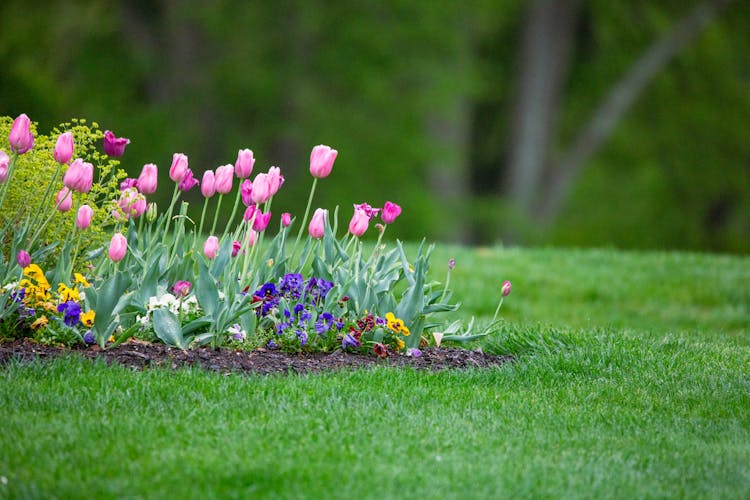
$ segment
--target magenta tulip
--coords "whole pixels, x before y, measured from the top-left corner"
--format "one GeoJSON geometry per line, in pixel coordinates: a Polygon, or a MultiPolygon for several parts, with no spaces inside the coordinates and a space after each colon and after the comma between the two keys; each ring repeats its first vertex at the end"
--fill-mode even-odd
{"type": "Polygon", "coordinates": [[[242,182],[241,187],[241,193],[242,201],[245,206],[249,206],[253,204],[252,197],[252,189],[253,185],[251,180],[247,179],[242,182]]]}
{"type": "Polygon", "coordinates": [[[281,216],[281,222],[283,227],[288,227],[291,223],[291,214],[287,212],[283,212],[281,216]]]}
{"type": "Polygon", "coordinates": [[[55,161],[61,164],[66,164],[71,160],[74,150],[74,142],[72,132],[68,131],[60,135],[57,140],[54,152],[54,157],[55,161]]]}
{"type": "Polygon", "coordinates": [[[272,179],[265,173],[258,173],[252,183],[252,189],[250,197],[254,203],[258,204],[267,202],[270,198],[272,193],[271,192],[272,185],[271,184],[272,179]]]}
{"type": "Polygon", "coordinates": [[[103,144],[105,154],[111,157],[121,157],[124,153],[126,147],[130,142],[130,140],[126,138],[117,138],[113,132],[107,130],[104,135],[103,144]]]}
{"type": "Polygon", "coordinates": [[[17,255],[17,261],[18,265],[22,268],[25,268],[29,266],[31,262],[31,258],[29,253],[28,252],[24,250],[20,250],[17,255]]]}
{"type": "Polygon", "coordinates": [[[7,179],[8,175],[8,170],[10,162],[10,159],[8,155],[5,151],[0,150],[0,183],[4,183],[7,179]]]}
{"type": "Polygon", "coordinates": [[[55,198],[55,205],[57,209],[61,212],[65,212],[69,211],[72,207],[72,192],[68,187],[63,187],[57,194],[55,198]]]}
{"type": "Polygon", "coordinates": [[[507,297],[511,292],[511,282],[507,280],[505,280],[502,285],[501,287],[502,295],[503,297],[507,297]]]}
{"type": "Polygon", "coordinates": [[[271,216],[271,212],[265,213],[265,214],[258,210],[255,217],[253,224],[253,229],[258,232],[265,230],[270,220],[271,216]]]}
{"type": "Polygon", "coordinates": [[[188,168],[188,157],[181,153],[173,153],[173,160],[169,172],[169,176],[172,181],[179,183],[184,179],[187,174],[188,168]]]}
{"type": "Polygon", "coordinates": [[[109,248],[108,254],[111,260],[115,262],[118,262],[123,259],[127,252],[127,239],[119,232],[114,234],[111,240],[109,248]]]}
{"type": "Polygon", "coordinates": [[[386,224],[390,224],[394,222],[397,217],[401,214],[402,210],[400,206],[396,204],[389,201],[386,201],[384,206],[382,210],[381,219],[386,224]]]}
{"type": "Polygon", "coordinates": [[[330,174],[335,160],[337,156],[338,152],[328,146],[322,145],[313,147],[310,158],[310,171],[314,178],[325,178],[330,174]]]}
{"type": "Polygon", "coordinates": [[[215,182],[215,176],[213,170],[208,170],[204,172],[201,182],[201,191],[202,195],[206,198],[210,198],[214,195],[216,191],[215,182]]]}
{"type": "Polygon", "coordinates": [[[318,239],[322,238],[325,232],[325,224],[327,217],[328,211],[321,208],[317,208],[314,213],[308,228],[309,233],[311,237],[318,239]]]}
{"type": "Polygon", "coordinates": [[[194,178],[192,170],[188,168],[186,171],[185,175],[182,180],[178,184],[178,189],[184,192],[188,191],[194,187],[195,185],[200,184],[198,180],[194,178]]]}
{"type": "Polygon", "coordinates": [[[239,251],[241,248],[241,244],[240,242],[235,240],[232,244],[232,250],[231,255],[232,257],[236,257],[238,255],[239,251]]]}
{"type": "Polygon", "coordinates": [[[10,144],[11,150],[19,154],[25,153],[33,148],[34,144],[34,137],[30,129],[31,125],[29,117],[25,114],[21,114],[14,120],[8,139],[10,144]]]}
{"type": "Polygon", "coordinates": [[[248,149],[239,150],[237,160],[234,166],[234,170],[237,177],[243,179],[248,177],[251,175],[254,165],[255,161],[252,150],[248,149]]]}
{"type": "Polygon", "coordinates": [[[77,228],[81,229],[85,229],[89,227],[91,223],[93,215],[93,209],[89,205],[85,204],[78,208],[78,210],[76,219],[75,223],[77,228]]]}
{"type": "Polygon", "coordinates": [[[355,211],[357,209],[363,210],[369,218],[377,216],[381,209],[379,208],[373,208],[370,204],[366,203],[360,204],[354,204],[355,211]]]}
{"type": "Polygon", "coordinates": [[[152,194],[156,192],[158,179],[158,167],[154,164],[150,163],[143,166],[140,176],[138,177],[137,184],[138,189],[144,194],[152,194]]]}
{"type": "Polygon", "coordinates": [[[179,280],[172,286],[172,291],[175,296],[185,298],[190,292],[192,284],[188,281],[183,280],[179,280]]]}
{"type": "Polygon", "coordinates": [[[243,220],[246,222],[252,221],[255,215],[257,217],[256,213],[260,213],[260,210],[258,210],[255,204],[250,204],[246,209],[243,216],[243,220]]]}
{"type": "Polygon", "coordinates": [[[227,194],[231,192],[234,175],[234,167],[231,165],[224,165],[216,169],[215,180],[215,190],[220,194],[227,194]]]}
{"type": "Polygon", "coordinates": [[[204,255],[209,259],[213,259],[215,258],[219,248],[219,239],[215,236],[209,236],[206,240],[204,244],[203,251],[204,249],[204,255]]]}
{"type": "Polygon", "coordinates": [[[365,211],[358,208],[354,210],[354,214],[350,222],[349,227],[349,232],[355,236],[360,237],[365,233],[368,228],[370,219],[367,215],[365,211]]]}

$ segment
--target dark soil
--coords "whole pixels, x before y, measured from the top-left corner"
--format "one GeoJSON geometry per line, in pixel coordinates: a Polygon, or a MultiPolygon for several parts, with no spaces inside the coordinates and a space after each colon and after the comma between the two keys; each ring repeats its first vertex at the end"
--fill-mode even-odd
{"type": "Polygon", "coordinates": [[[236,372],[262,374],[308,373],[363,368],[374,366],[409,367],[433,371],[451,369],[482,368],[496,368],[511,360],[511,357],[493,356],[480,351],[455,348],[424,348],[420,357],[410,357],[402,355],[392,355],[384,359],[371,355],[356,354],[337,351],[330,353],[290,354],[273,350],[240,351],[236,350],[203,348],[185,351],[164,345],[131,340],[117,347],[101,350],[97,346],[79,349],[68,349],[38,344],[28,339],[0,343],[0,367],[15,358],[25,361],[50,358],[71,354],[90,359],[102,359],[109,363],[116,363],[138,370],[150,367],[165,367],[174,369],[186,366],[196,366],[208,370],[224,373],[236,372]]]}

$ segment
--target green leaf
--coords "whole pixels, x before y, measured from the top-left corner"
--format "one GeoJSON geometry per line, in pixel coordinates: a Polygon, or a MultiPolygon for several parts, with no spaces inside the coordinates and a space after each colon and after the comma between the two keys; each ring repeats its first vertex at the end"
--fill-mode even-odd
{"type": "Polygon", "coordinates": [[[152,314],[152,320],[155,333],[165,344],[183,349],[186,348],[182,330],[177,316],[167,309],[160,308],[154,310],[152,314]]]}
{"type": "Polygon", "coordinates": [[[210,273],[205,263],[199,259],[199,275],[198,280],[194,288],[197,299],[201,307],[207,316],[216,317],[216,313],[219,303],[219,296],[216,281],[210,273]]]}

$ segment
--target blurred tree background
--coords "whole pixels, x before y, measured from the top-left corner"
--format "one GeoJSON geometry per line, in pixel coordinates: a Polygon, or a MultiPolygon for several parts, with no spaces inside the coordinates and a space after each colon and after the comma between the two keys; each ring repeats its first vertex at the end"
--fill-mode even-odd
{"type": "Polygon", "coordinates": [[[310,149],[321,142],[340,150],[333,174],[318,187],[317,206],[342,208],[340,217],[348,222],[352,203],[396,201],[405,211],[393,230],[395,236],[475,243],[508,243],[689,249],[747,253],[750,249],[750,5],[746,0],[528,0],[473,0],[465,2],[413,0],[281,0],[274,2],[175,0],[33,2],[5,0],[0,7],[0,115],[28,114],[45,131],[73,117],[86,118],[132,140],[121,165],[134,175],[149,161],[160,166],[161,195],[169,196],[167,173],[173,151],[186,153],[195,174],[235,161],[238,149],[249,147],[256,153],[256,172],[279,165],[287,180],[273,209],[302,213],[311,181],[307,168],[310,149]]]}

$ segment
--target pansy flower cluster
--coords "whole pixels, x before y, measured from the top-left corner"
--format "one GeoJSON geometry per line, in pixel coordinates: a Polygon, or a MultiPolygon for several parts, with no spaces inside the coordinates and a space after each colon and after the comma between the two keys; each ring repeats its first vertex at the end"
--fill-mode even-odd
{"type": "MultiPolygon", "coordinates": [[[[356,321],[354,325],[349,326],[348,333],[342,337],[341,346],[344,350],[358,350],[364,352],[372,352],[379,357],[384,358],[395,352],[403,352],[405,348],[403,337],[409,336],[410,332],[401,319],[395,317],[394,313],[388,312],[384,318],[369,313],[356,321]]],[[[419,356],[419,349],[412,349],[407,354],[419,356]]]]}

